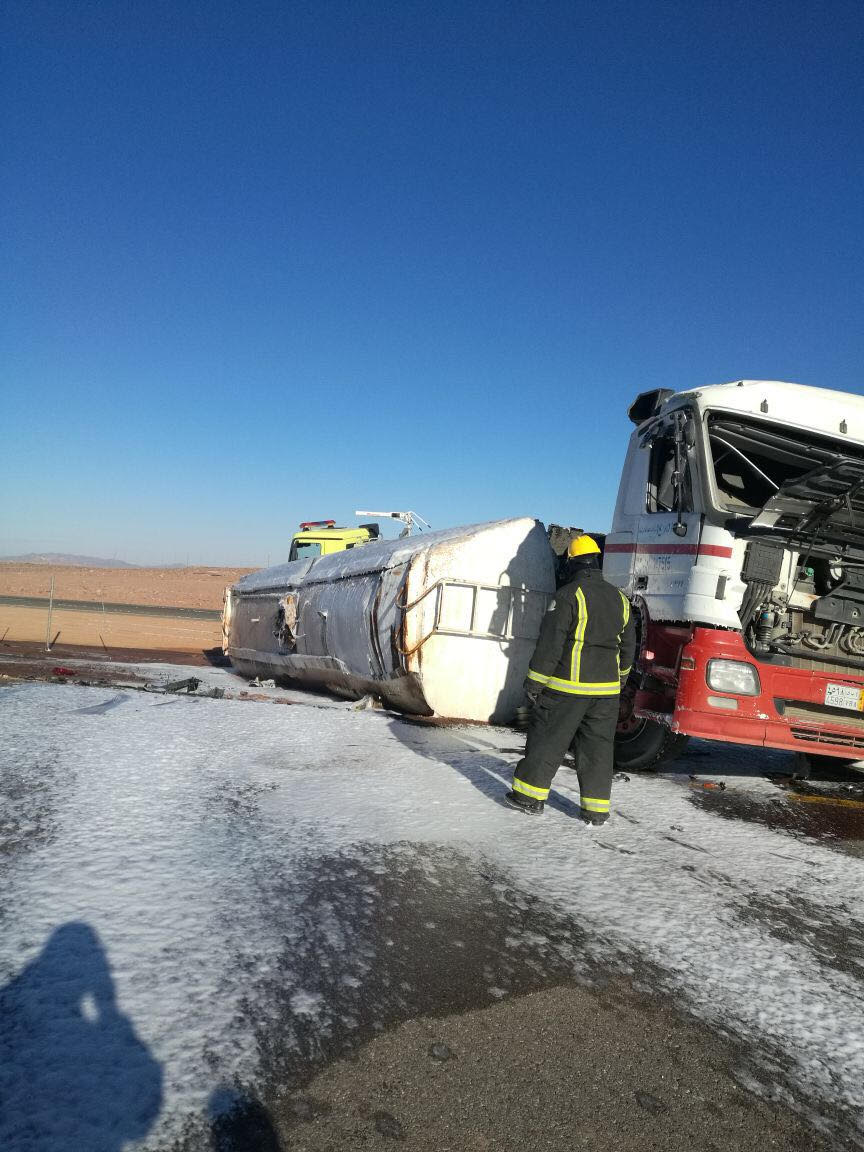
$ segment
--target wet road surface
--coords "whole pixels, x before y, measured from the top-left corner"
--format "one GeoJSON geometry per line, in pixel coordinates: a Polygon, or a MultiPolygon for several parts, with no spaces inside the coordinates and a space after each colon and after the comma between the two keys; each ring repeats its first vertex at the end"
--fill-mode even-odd
{"type": "Polygon", "coordinates": [[[730,819],[752,822],[802,838],[810,837],[835,850],[859,857],[864,855],[864,781],[858,773],[838,771],[823,771],[819,777],[804,781],[778,776],[769,777],[775,783],[775,794],[755,797],[743,782],[728,782],[724,790],[704,786],[706,782],[699,779],[692,781],[691,801],[707,812],[730,819]]]}

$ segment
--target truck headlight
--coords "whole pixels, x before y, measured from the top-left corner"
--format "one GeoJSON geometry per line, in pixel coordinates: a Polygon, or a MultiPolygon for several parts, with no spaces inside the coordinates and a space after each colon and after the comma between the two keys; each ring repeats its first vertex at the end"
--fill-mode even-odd
{"type": "Polygon", "coordinates": [[[755,696],[760,694],[761,686],[757,669],[749,663],[720,659],[713,659],[708,661],[706,677],[708,686],[713,690],[736,695],[755,696]]]}

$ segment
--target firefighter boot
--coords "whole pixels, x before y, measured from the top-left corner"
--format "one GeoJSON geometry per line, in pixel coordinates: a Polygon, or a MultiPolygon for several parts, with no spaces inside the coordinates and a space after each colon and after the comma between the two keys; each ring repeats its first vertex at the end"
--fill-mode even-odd
{"type": "Polygon", "coordinates": [[[538,815],[543,813],[544,809],[544,801],[532,798],[515,791],[508,791],[504,798],[507,804],[511,807],[526,814],[533,815],[538,815]]]}
{"type": "Polygon", "coordinates": [[[592,826],[601,826],[607,822],[609,818],[608,814],[588,811],[584,810],[580,810],[580,818],[585,825],[592,826]]]}

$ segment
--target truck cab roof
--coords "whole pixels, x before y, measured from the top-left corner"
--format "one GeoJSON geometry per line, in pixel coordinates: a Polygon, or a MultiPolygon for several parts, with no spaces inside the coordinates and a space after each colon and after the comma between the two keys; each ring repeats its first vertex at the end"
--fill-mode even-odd
{"type": "Polygon", "coordinates": [[[368,523],[352,526],[337,526],[333,520],[303,522],[292,537],[289,560],[313,558],[351,549],[368,544],[380,538],[380,531],[378,523],[368,523]]]}
{"type": "Polygon", "coordinates": [[[333,525],[329,527],[312,527],[302,528],[293,534],[295,539],[305,539],[312,538],[325,540],[344,539],[368,539],[373,537],[377,534],[372,532],[370,526],[359,526],[341,527],[333,525]]]}
{"type": "Polygon", "coordinates": [[[696,408],[700,414],[709,410],[751,415],[755,418],[834,437],[840,436],[864,444],[864,396],[782,381],[768,380],[740,380],[677,392],[661,389],[640,395],[630,409],[631,420],[639,426],[666,413],[684,407],[696,408]]]}

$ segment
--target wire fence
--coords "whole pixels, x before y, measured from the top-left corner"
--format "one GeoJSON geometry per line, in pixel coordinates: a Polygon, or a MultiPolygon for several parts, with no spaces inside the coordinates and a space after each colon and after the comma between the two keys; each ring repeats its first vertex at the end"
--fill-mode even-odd
{"type": "Polygon", "coordinates": [[[32,598],[0,597],[0,645],[37,644],[50,651],[56,647],[77,646],[101,649],[129,648],[181,651],[204,651],[222,646],[221,612],[213,610],[198,610],[140,605],[106,605],[95,602],[77,602],[73,607],[67,602],[33,602],[32,598]]]}

